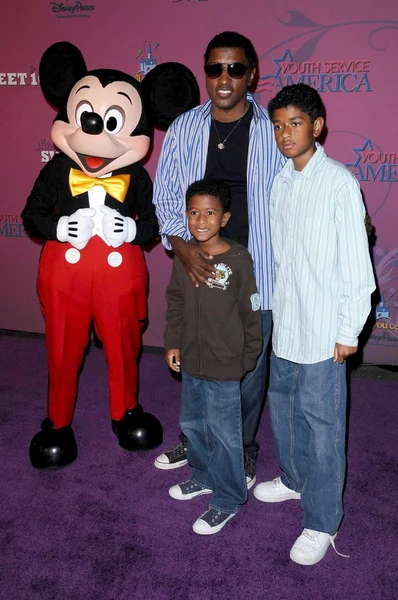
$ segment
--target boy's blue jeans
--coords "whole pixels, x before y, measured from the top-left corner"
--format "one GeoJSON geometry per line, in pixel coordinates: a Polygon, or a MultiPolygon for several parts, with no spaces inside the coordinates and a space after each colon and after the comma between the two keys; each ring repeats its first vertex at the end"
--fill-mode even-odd
{"type": "Polygon", "coordinates": [[[192,468],[192,479],[200,485],[212,489],[213,492],[209,506],[227,513],[236,513],[247,498],[247,491],[244,464],[240,386],[240,381],[219,381],[199,379],[182,370],[182,398],[180,418],[180,426],[187,439],[187,454],[188,462],[192,468]]]}
{"type": "Polygon", "coordinates": [[[301,500],[304,511],[303,527],[333,535],[337,531],[343,516],[342,497],[346,466],[345,449],[346,421],[346,371],[345,364],[334,363],[332,359],[313,364],[298,364],[279,358],[272,351],[271,358],[269,397],[269,406],[276,451],[279,464],[283,471],[282,482],[288,487],[301,493],[301,500]]]}
{"type": "MultiPolygon", "coordinates": [[[[272,313],[270,310],[262,311],[262,326],[263,344],[262,351],[257,360],[256,366],[254,370],[247,373],[241,381],[241,397],[244,445],[245,455],[257,460],[259,449],[259,445],[256,439],[256,435],[264,402],[268,365],[268,349],[272,325],[272,313]]],[[[181,441],[185,446],[186,440],[182,431],[179,436],[181,441]]]]}

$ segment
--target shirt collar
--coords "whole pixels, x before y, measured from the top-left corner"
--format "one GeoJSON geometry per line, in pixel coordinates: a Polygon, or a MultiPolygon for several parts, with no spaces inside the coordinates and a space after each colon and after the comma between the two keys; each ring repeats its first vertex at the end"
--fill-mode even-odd
{"type": "MultiPolygon", "coordinates": [[[[326,160],[327,156],[322,146],[317,142],[315,141],[316,151],[302,171],[299,172],[300,176],[304,177],[309,180],[311,179],[313,174],[324,161],[326,160]]],[[[293,175],[294,167],[292,159],[288,159],[285,165],[280,173],[283,180],[291,181],[293,175]]]]}
{"type": "MultiPolygon", "coordinates": [[[[253,117],[256,121],[260,118],[266,118],[264,114],[260,112],[258,105],[254,99],[253,95],[248,91],[246,97],[247,101],[251,102],[253,106],[253,117]]],[[[209,99],[206,103],[201,106],[200,112],[204,120],[210,117],[211,111],[212,101],[209,99]]]]}

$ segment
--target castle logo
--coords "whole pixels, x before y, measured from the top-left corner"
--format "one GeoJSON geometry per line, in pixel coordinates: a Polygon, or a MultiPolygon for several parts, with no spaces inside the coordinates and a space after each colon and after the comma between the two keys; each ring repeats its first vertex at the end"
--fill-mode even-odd
{"type": "Polygon", "coordinates": [[[376,307],[376,320],[382,319],[382,318],[391,320],[389,307],[385,304],[384,296],[382,293],[380,301],[376,307]]]}
{"type": "Polygon", "coordinates": [[[151,70],[158,64],[154,55],[154,51],[151,49],[153,44],[155,52],[159,45],[156,41],[155,43],[145,40],[142,48],[138,50],[138,53],[135,59],[139,59],[139,69],[135,75],[135,77],[138,81],[142,81],[146,74],[151,70]]]}

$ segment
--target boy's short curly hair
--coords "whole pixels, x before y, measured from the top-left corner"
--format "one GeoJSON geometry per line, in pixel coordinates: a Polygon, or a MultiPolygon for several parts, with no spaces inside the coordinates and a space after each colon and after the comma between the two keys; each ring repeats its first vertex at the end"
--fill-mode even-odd
{"type": "Polygon", "coordinates": [[[250,69],[253,69],[257,64],[257,54],[251,41],[246,37],[236,32],[230,31],[225,31],[218,34],[212,38],[207,47],[204,56],[204,62],[207,63],[211,50],[215,48],[243,48],[250,69]]]}
{"type": "Polygon", "coordinates": [[[215,197],[221,205],[223,214],[229,212],[231,203],[231,193],[230,189],[223,181],[212,178],[195,181],[188,186],[186,193],[186,205],[188,209],[190,199],[195,195],[205,195],[215,197]]]}
{"type": "Polygon", "coordinates": [[[274,112],[281,108],[286,108],[289,106],[293,106],[309,115],[312,123],[318,118],[325,116],[325,109],[319,93],[312,87],[302,83],[299,83],[283,87],[274,98],[271,99],[268,104],[268,110],[271,120],[273,120],[274,112]]]}

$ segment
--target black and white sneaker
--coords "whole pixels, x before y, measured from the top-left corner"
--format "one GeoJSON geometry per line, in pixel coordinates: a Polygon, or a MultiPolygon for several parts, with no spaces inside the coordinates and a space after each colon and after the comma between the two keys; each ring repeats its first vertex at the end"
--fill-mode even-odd
{"type": "Polygon", "coordinates": [[[169,470],[178,468],[186,465],[188,461],[187,460],[187,449],[181,441],[178,445],[168,450],[157,457],[154,462],[155,467],[162,470],[169,470]]]}
{"type": "Polygon", "coordinates": [[[179,500],[190,500],[198,496],[205,494],[211,494],[212,490],[208,488],[202,486],[196,482],[192,480],[187,481],[173,486],[169,489],[169,495],[173,498],[179,500]]]}
{"type": "Polygon", "coordinates": [[[251,457],[247,455],[245,455],[245,468],[247,488],[249,490],[253,487],[256,482],[256,460],[251,457]]]}
{"type": "Polygon", "coordinates": [[[234,517],[236,513],[226,513],[214,508],[209,508],[206,512],[193,523],[193,531],[200,535],[209,535],[217,533],[225,526],[228,521],[234,517]]]}

